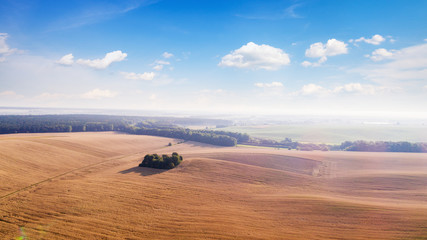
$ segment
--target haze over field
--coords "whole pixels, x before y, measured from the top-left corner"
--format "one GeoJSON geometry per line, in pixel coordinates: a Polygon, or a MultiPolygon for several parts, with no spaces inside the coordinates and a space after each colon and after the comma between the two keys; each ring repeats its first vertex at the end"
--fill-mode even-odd
{"type": "Polygon", "coordinates": [[[113,1],[3,1],[0,5],[0,106],[164,110],[208,112],[212,113],[289,114],[328,114],[427,117],[425,105],[427,93],[427,28],[426,1],[381,0],[377,1],[306,1],[300,0],[278,1],[153,1],[149,0],[113,1]]]}

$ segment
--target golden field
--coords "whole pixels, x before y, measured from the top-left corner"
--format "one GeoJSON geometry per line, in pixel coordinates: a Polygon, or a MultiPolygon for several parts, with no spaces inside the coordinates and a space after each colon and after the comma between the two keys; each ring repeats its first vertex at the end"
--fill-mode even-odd
{"type": "Polygon", "coordinates": [[[317,152],[305,152],[259,148],[231,147],[219,147],[192,142],[177,144],[178,140],[149,136],[140,136],[106,132],[102,133],[57,133],[0,135],[0,239],[427,239],[427,154],[407,153],[317,152]],[[169,171],[136,167],[147,153],[170,154],[175,151],[184,157],[182,164],[169,171]],[[168,148],[169,141],[175,144],[168,148]]]}

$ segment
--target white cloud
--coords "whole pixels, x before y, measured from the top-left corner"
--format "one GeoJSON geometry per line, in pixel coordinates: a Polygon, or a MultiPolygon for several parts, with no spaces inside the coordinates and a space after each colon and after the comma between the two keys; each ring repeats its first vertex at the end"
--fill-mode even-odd
{"type": "Polygon", "coordinates": [[[329,90],[326,89],[321,86],[314,84],[311,83],[303,86],[300,92],[303,95],[325,95],[329,93],[329,90]]]}
{"type": "Polygon", "coordinates": [[[369,95],[373,95],[377,93],[381,93],[388,92],[395,90],[396,89],[391,88],[375,86],[367,84],[353,83],[349,83],[342,86],[338,86],[332,89],[327,88],[311,83],[302,87],[300,91],[295,92],[290,95],[298,95],[309,96],[307,95],[316,96],[321,96],[323,97],[328,96],[332,96],[338,94],[354,94],[369,95]]]}
{"type": "Polygon", "coordinates": [[[376,89],[374,86],[370,85],[363,85],[359,83],[350,83],[343,86],[339,86],[334,89],[333,92],[336,93],[358,93],[362,94],[371,95],[375,94],[376,90],[376,89]]]}
{"type": "Polygon", "coordinates": [[[363,42],[374,45],[378,45],[386,40],[385,39],[385,38],[378,34],[375,35],[371,37],[373,38],[366,38],[362,37],[358,39],[354,40],[354,42],[363,42]]]}
{"type": "Polygon", "coordinates": [[[106,54],[104,58],[100,59],[88,60],[90,59],[78,59],[76,62],[79,64],[86,65],[93,68],[100,69],[104,69],[114,62],[119,62],[124,60],[127,56],[127,54],[122,52],[122,51],[117,50],[119,51],[114,51],[106,54]]]}
{"type": "Polygon", "coordinates": [[[271,83],[257,83],[253,84],[257,87],[264,88],[272,88],[283,87],[283,84],[280,82],[273,82],[271,83]]]}
{"type": "Polygon", "coordinates": [[[313,66],[312,65],[314,64],[308,61],[304,61],[300,64],[305,67],[313,66]]]}
{"type": "Polygon", "coordinates": [[[328,56],[334,56],[348,53],[347,44],[341,41],[334,39],[329,39],[326,44],[319,42],[312,44],[311,44],[309,49],[306,49],[305,55],[306,57],[315,58],[321,58],[316,62],[312,63],[308,61],[304,61],[301,65],[305,67],[312,66],[319,66],[323,63],[326,62],[328,56]]]}
{"type": "Polygon", "coordinates": [[[172,57],[175,56],[171,53],[165,52],[162,54],[163,57],[167,59],[172,57]]]}
{"type": "Polygon", "coordinates": [[[302,66],[307,67],[318,67],[328,59],[326,58],[328,57],[324,56],[322,57],[316,62],[303,61],[301,64],[302,66]]]}
{"type": "Polygon", "coordinates": [[[51,93],[45,92],[35,97],[35,99],[42,100],[55,100],[63,98],[70,98],[73,96],[59,93],[51,93]]]}
{"type": "Polygon", "coordinates": [[[390,61],[381,64],[369,65],[352,70],[352,72],[357,72],[368,79],[388,86],[391,84],[409,84],[408,80],[417,81],[427,81],[427,43],[424,44],[412,46],[395,51],[389,59],[390,61]]]}
{"type": "Polygon", "coordinates": [[[4,92],[0,92],[0,98],[15,99],[23,98],[25,96],[20,95],[13,91],[2,91],[4,92]]]}
{"type": "Polygon", "coordinates": [[[389,51],[383,48],[380,48],[373,51],[371,55],[368,55],[368,58],[369,56],[371,60],[376,61],[380,61],[386,59],[390,59],[393,55],[395,51],[393,50],[391,50],[389,51]]]}
{"type": "Polygon", "coordinates": [[[396,41],[392,36],[388,36],[385,38],[389,39],[389,42],[392,43],[396,42],[396,41]]]}
{"type": "Polygon", "coordinates": [[[82,98],[89,99],[94,99],[111,98],[117,96],[118,94],[119,93],[108,90],[102,90],[97,88],[85,93],[81,95],[82,98]]]}
{"type": "Polygon", "coordinates": [[[137,80],[151,80],[155,77],[155,73],[153,72],[136,73],[132,72],[121,72],[121,73],[126,79],[137,80]]]}
{"type": "Polygon", "coordinates": [[[154,70],[159,71],[163,69],[164,67],[164,65],[170,65],[170,62],[161,60],[157,60],[152,64],[156,66],[153,67],[154,70]]]}
{"type": "Polygon", "coordinates": [[[64,56],[59,60],[56,63],[63,65],[72,65],[74,62],[74,57],[71,53],[69,54],[68,54],[64,56]]]}
{"type": "Polygon", "coordinates": [[[6,33],[0,33],[0,62],[2,62],[6,60],[6,56],[8,56],[18,51],[16,50],[18,49],[11,49],[6,42],[7,37],[8,39],[8,34],[6,33]]]}
{"type": "Polygon", "coordinates": [[[222,57],[221,61],[218,65],[220,66],[242,68],[258,69],[273,70],[278,70],[281,66],[288,65],[290,61],[288,54],[281,49],[270,46],[264,44],[260,45],[250,42],[238,49],[234,50],[229,54],[222,57]]]}
{"type": "Polygon", "coordinates": [[[170,62],[161,60],[157,60],[156,59],[155,64],[164,65],[170,65],[170,62]]]}
{"type": "Polygon", "coordinates": [[[315,43],[310,45],[310,48],[306,50],[305,55],[305,56],[313,58],[332,56],[343,54],[347,54],[348,53],[347,44],[341,41],[334,39],[329,39],[326,44],[324,44],[320,42],[315,43]]]}
{"type": "Polygon", "coordinates": [[[164,65],[156,65],[152,68],[157,71],[161,71],[163,69],[164,65]]]}

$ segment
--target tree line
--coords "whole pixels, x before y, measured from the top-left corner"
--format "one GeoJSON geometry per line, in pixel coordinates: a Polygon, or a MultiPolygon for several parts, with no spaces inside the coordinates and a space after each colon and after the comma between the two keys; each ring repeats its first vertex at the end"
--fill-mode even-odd
{"type": "MultiPolygon", "coordinates": [[[[222,146],[235,146],[238,142],[238,140],[232,136],[236,136],[236,133],[226,132],[222,132],[222,134],[219,134],[214,131],[200,130],[192,130],[178,127],[174,128],[153,128],[139,127],[129,126],[123,131],[131,134],[144,135],[149,135],[174,138],[182,139],[188,141],[193,141],[215,145],[222,146]]],[[[244,139],[243,137],[239,139],[244,139]]]]}
{"type": "Polygon", "coordinates": [[[427,152],[427,143],[412,143],[404,141],[397,142],[387,141],[346,141],[339,145],[333,145],[313,143],[302,143],[295,141],[289,138],[284,139],[283,141],[279,141],[268,139],[251,138],[247,143],[249,145],[269,147],[279,148],[294,149],[304,151],[311,151],[315,150],[326,151],[354,151],[377,152],[417,152],[421,153],[423,152],[427,152]]]}
{"type": "Polygon", "coordinates": [[[186,128],[180,127],[173,122],[186,123],[184,122],[194,123],[200,119],[193,120],[173,118],[157,118],[133,116],[88,115],[82,114],[71,114],[67,115],[0,115],[0,134],[19,133],[71,132],[118,131],[132,134],[157,136],[174,138],[222,146],[234,146],[237,144],[243,144],[259,146],[303,150],[305,151],[318,150],[326,151],[330,150],[335,151],[359,151],[382,152],[427,152],[427,143],[394,142],[388,141],[348,141],[344,142],[340,145],[331,145],[311,143],[301,143],[286,137],[283,141],[278,141],[267,139],[251,138],[247,133],[242,133],[212,130],[193,130],[186,128]]]}
{"type": "Polygon", "coordinates": [[[344,141],[340,146],[336,146],[331,150],[354,151],[379,152],[419,152],[419,153],[423,152],[427,152],[427,143],[412,143],[404,141],[399,142],[383,141],[344,141]]]}
{"type": "Polygon", "coordinates": [[[116,116],[94,115],[23,115],[25,116],[17,115],[7,115],[3,116],[0,116],[0,134],[15,133],[33,133],[56,132],[74,132],[97,131],[119,131],[124,130],[127,125],[131,123],[134,119],[116,116]]]}
{"type": "MultiPolygon", "coordinates": [[[[246,134],[236,133],[221,131],[197,130],[192,130],[185,128],[179,127],[173,124],[173,119],[163,119],[159,120],[142,117],[113,116],[105,115],[4,115],[0,117],[0,134],[17,133],[34,133],[57,132],[116,131],[125,132],[130,134],[147,135],[175,138],[222,146],[234,146],[238,143],[246,141],[250,137],[246,134]]],[[[179,122],[184,122],[184,119],[179,122]]]]}

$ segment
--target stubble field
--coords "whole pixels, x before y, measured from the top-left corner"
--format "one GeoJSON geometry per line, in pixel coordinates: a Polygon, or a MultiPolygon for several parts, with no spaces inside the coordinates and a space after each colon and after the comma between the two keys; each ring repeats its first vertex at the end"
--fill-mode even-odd
{"type": "Polygon", "coordinates": [[[191,142],[177,144],[178,140],[156,137],[111,133],[98,133],[16,134],[0,136],[0,239],[427,239],[427,154],[399,153],[306,152],[282,150],[235,147],[219,147],[191,142]],[[168,171],[136,167],[146,153],[170,154],[176,150],[185,160],[176,168],[168,171]],[[169,141],[175,144],[168,148],[169,141]]]}

